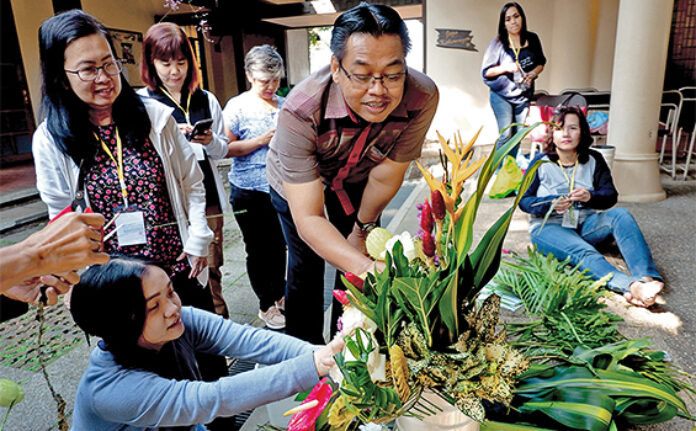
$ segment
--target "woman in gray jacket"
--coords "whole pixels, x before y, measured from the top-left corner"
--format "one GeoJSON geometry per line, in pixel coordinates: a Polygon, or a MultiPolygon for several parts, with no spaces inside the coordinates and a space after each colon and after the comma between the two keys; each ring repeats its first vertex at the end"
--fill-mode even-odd
{"type": "MultiPolygon", "coordinates": [[[[202,183],[203,176],[190,147],[171,116],[172,110],[154,101],[140,99],[120,74],[122,67],[114,53],[107,31],[94,17],[80,10],[72,10],[50,18],[43,23],[39,32],[43,85],[42,107],[45,118],[34,135],[33,147],[38,189],[52,217],[77,201],[114,221],[105,231],[105,252],[144,258],[161,263],[184,303],[213,312],[214,308],[208,282],[199,283],[196,277],[205,278],[208,249],[212,236],[205,219],[205,193],[202,183]]],[[[214,356],[204,368],[204,378],[214,379],[227,373],[225,358],[214,356]]]]}

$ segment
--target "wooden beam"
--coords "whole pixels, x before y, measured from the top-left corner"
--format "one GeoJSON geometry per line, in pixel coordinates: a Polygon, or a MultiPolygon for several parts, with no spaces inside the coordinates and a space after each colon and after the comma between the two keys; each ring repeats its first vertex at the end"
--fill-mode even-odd
{"type": "Polygon", "coordinates": [[[265,2],[276,5],[294,4],[297,3],[302,3],[306,0],[261,0],[265,2]]]}
{"type": "MultiPolygon", "coordinates": [[[[261,19],[262,21],[290,28],[302,28],[309,27],[332,26],[336,19],[342,12],[327,14],[312,14],[286,17],[261,19]]],[[[395,6],[394,8],[403,19],[413,19],[422,18],[422,5],[395,6]]]]}

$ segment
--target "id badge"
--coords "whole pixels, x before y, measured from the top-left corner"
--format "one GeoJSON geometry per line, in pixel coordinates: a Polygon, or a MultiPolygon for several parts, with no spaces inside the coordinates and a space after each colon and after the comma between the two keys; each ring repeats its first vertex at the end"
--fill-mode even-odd
{"type": "Polygon", "coordinates": [[[577,212],[571,206],[563,215],[562,223],[562,227],[572,229],[576,229],[578,225],[578,216],[577,212]]]}
{"type": "Polygon", "coordinates": [[[141,211],[133,211],[129,212],[124,212],[119,215],[115,221],[118,246],[120,247],[132,245],[146,244],[145,226],[144,219],[144,213],[141,211]]]}

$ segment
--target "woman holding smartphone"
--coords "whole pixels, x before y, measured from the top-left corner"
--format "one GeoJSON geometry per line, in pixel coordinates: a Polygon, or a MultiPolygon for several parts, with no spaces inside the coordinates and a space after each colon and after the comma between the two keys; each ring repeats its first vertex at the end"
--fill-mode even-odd
{"type": "Polygon", "coordinates": [[[206,213],[208,224],[214,235],[208,255],[209,281],[216,313],[229,318],[228,310],[223,298],[221,281],[222,275],[220,268],[223,263],[223,214],[228,208],[222,181],[219,177],[214,159],[224,158],[227,154],[227,142],[221,108],[215,96],[199,87],[201,81],[198,65],[188,38],[178,25],[171,23],[159,23],[150,27],[144,38],[141,70],[142,80],[148,86],[138,91],[140,95],[152,98],[174,109],[173,114],[179,128],[189,141],[204,175],[204,185],[206,193],[206,213]],[[194,125],[210,124],[210,118],[213,124],[207,128],[198,126],[194,132],[194,125]]]}

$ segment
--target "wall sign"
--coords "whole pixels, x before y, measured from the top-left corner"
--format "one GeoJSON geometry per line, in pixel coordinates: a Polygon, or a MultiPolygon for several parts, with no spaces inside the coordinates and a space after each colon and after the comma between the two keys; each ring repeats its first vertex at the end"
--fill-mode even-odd
{"type": "Polygon", "coordinates": [[[141,80],[140,71],[140,66],[142,59],[143,41],[143,37],[142,33],[123,30],[112,29],[108,28],[107,30],[111,36],[114,46],[116,57],[122,60],[123,68],[123,74],[131,86],[138,87],[145,85],[141,80]]]}
{"type": "Polygon", "coordinates": [[[438,38],[436,44],[438,47],[462,49],[472,51],[478,51],[472,42],[473,36],[470,30],[444,29],[435,29],[438,33],[438,38]]]}

